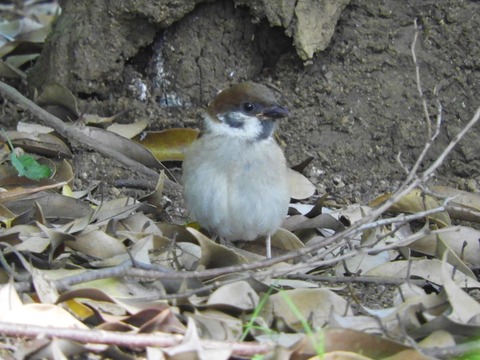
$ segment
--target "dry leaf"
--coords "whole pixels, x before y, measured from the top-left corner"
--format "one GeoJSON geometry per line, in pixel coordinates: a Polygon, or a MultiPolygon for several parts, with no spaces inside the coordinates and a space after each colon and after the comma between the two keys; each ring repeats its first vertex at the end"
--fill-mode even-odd
{"type": "Polygon", "coordinates": [[[69,313],[59,306],[51,304],[34,304],[27,304],[20,307],[17,307],[4,314],[0,317],[0,321],[20,324],[44,326],[47,324],[52,327],[69,328],[88,329],[88,327],[76,319],[69,313]]]}
{"type": "Polygon", "coordinates": [[[453,226],[451,227],[442,229],[442,233],[428,235],[417,241],[409,245],[410,248],[421,253],[432,256],[438,253],[437,249],[439,245],[439,241],[443,242],[456,256],[462,259],[467,263],[478,268],[480,265],[480,255],[478,238],[480,240],[480,231],[470,227],[464,226],[453,226]]]}
{"type": "Polygon", "coordinates": [[[364,356],[374,359],[386,359],[397,354],[401,354],[405,351],[414,351],[409,353],[408,357],[401,357],[398,359],[421,360],[428,360],[429,358],[416,350],[412,349],[401,343],[375,335],[347,329],[328,329],[324,337],[326,352],[339,351],[349,351],[362,354],[364,356]]]}
{"type": "Polygon", "coordinates": [[[116,238],[108,235],[104,232],[99,230],[85,230],[75,236],[75,240],[69,240],[65,241],[65,244],[74,250],[79,251],[87,255],[100,259],[107,259],[119,255],[123,255],[127,254],[126,247],[116,238]]]}
{"type": "Polygon", "coordinates": [[[223,346],[218,346],[214,348],[207,348],[202,345],[199,338],[195,324],[192,318],[188,318],[188,324],[187,331],[181,344],[177,346],[163,350],[168,354],[168,358],[174,360],[194,359],[205,360],[228,360],[232,353],[231,346],[227,343],[223,346]]]}
{"type": "Polygon", "coordinates": [[[233,283],[225,285],[214,291],[207,300],[206,305],[234,308],[245,311],[252,310],[259,305],[259,296],[247,281],[238,281],[233,283]]]}
{"type": "Polygon", "coordinates": [[[476,193],[472,193],[448,187],[444,186],[435,186],[431,188],[435,193],[449,199],[446,207],[449,214],[453,219],[466,221],[479,222],[480,220],[480,194],[476,193]]]}
{"type": "MultiPolygon", "coordinates": [[[[439,285],[443,284],[442,275],[442,261],[435,259],[420,259],[416,260],[401,260],[381,265],[370,270],[364,275],[371,276],[376,276],[400,278],[406,279],[407,275],[419,277],[439,285]]],[[[461,286],[467,288],[480,288],[480,283],[474,279],[458,271],[457,270],[454,282],[461,286]]],[[[454,268],[451,265],[447,264],[448,272],[454,268]]]]}
{"type": "Polygon", "coordinates": [[[76,98],[69,89],[66,88],[62,85],[57,83],[53,83],[45,86],[40,94],[36,97],[36,103],[41,106],[44,107],[48,105],[51,106],[59,106],[64,108],[73,114],[74,117],[69,120],[76,120],[80,113],[78,107],[77,99],[76,98]]]}
{"type": "Polygon", "coordinates": [[[433,332],[428,336],[418,343],[421,348],[438,348],[454,346],[457,344],[452,334],[446,331],[442,330],[438,330],[433,332]]]}
{"type": "Polygon", "coordinates": [[[221,341],[236,341],[240,339],[243,331],[242,322],[240,318],[229,315],[221,311],[213,309],[208,309],[202,311],[196,310],[194,314],[186,314],[194,319],[201,336],[204,339],[209,339],[221,341]]]}
{"type": "Polygon", "coordinates": [[[305,288],[282,291],[269,297],[269,301],[271,304],[274,317],[281,319],[291,328],[297,331],[305,331],[301,320],[292,309],[292,304],[296,307],[304,319],[307,320],[313,330],[321,329],[327,323],[332,313],[345,314],[352,314],[352,311],[347,303],[347,301],[330,290],[326,289],[306,289],[305,288]]]}
{"type": "Polygon", "coordinates": [[[14,283],[11,281],[7,283],[0,285],[0,319],[10,312],[17,309],[22,307],[23,304],[16,290],[15,291],[14,283]]]}
{"type": "Polygon", "coordinates": [[[316,188],[305,176],[293,170],[289,169],[287,173],[288,176],[290,195],[291,198],[298,200],[306,199],[315,194],[316,188]]]}
{"type": "MultiPolygon", "coordinates": [[[[441,204],[438,199],[424,193],[419,189],[414,189],[389,208],[389,211],[405,213],[412,213],[412,214],[441,207],[441,204]]],[[[445,211],[429,215],[426,217],[435,222],[439,227],[451,226],[451,220],[446,211],[445,211]]],[[[388,193],[379,197],[370,203],[369,206],[374,207],[382,203],[392,196],[388,193]]]]}
{"type": "Polygon", "coordinates": [[[247,262],[246,259],[232,248],[229,248],[223,245],[218,244],[201,233],[198,230],[188,227],[187,231],[195,237],[201,248],[202,254],[199,265],[201,265],[206,268],[212,268],[242,264],[247,262]]]}
{"type": "MultiPolygon", "coordinates": [[[[453,311],[447,315],[449,318],[460,323],[467,324],[474,318],[480,314],[480,303],[465,292],[459,287],[456,281],[452,280],[453,273],[451,267],[449,267],[446,260],[448,255],[449,254],[445,253],[442,264],[441,274],[444,288],[453,311]]],[[[474,325],[480,325],[477,320],[474,325]]]]}
{"type": "Polygon", "coordinates": [[[26,152],[35,153],[35,154],[53,157],[66,157],[71,158],[72,154],[67,145],[55,135],[47,133],[31,133],[15,131],[6,131],[7,135],[15,147],[22,147],[26,152]]]}
{"type": "Polygon", "coordinates": [[[149,149],[158,161],[182,161],[186,150],[191,143],[198,137],[199,131],[195,129],[183,128],[176,128],[155,132],[146,132],[132,139],[148,149],[149,149]]]}
{"type": "Polygon", "coordinates": [[[113,124],[106,128],[108,131],[112,132],[129,139],[133,138],[142,132],[149,124],[149,120],[145,119],[141,119],[129,124],[113,124]]]}

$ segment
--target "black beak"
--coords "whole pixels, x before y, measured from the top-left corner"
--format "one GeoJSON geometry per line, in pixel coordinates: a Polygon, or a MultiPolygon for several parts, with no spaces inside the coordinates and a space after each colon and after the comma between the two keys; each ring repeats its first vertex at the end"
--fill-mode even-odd
{"type": "Polygon", "coordinates": [[[289,116],[289,111],[285,108],[281,106],[277,105],[274,105],[274,106],[267,108],[262,111],[261,116],[273,119],[277,119],[284,118],[288,116],[289,116]]]}

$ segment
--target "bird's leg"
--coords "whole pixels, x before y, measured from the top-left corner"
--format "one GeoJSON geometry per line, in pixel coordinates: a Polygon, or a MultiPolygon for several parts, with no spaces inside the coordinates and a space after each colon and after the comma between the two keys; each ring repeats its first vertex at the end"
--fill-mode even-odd
{"type": "Polygon", "coordinates": [[[228,243],[224,238],[220,237],[219,238],[218,236],[219,244],[226,246],[228,245],[228,243]]]}
{"type": "Polygon", "coordinates": [[[231,247],[232,245],[233,244],[229,241],[228,241],[222,237],[215,235],[215,239],[214,240],[216,241],[218,237],[219,242],[218,240],[219,245],[220,244],[227,247],[231,247]]]}
{"type": "Polygon", "coordinates": [[[271,258],[271,235],[268,235],[266,238],[266,258],[271,258]]]}

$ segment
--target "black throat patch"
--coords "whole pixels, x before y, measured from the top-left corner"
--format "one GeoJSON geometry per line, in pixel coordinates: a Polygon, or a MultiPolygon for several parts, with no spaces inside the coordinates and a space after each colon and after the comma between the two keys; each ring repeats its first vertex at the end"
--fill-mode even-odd
{"type": "Polygon", "coordinates": [[[271,137],[274,131],[275,127],[275,120],[264,120],[262,121],[261,122],[261,131],[258,137],[259,140],[267,139],[267,138],[271,137]]]}

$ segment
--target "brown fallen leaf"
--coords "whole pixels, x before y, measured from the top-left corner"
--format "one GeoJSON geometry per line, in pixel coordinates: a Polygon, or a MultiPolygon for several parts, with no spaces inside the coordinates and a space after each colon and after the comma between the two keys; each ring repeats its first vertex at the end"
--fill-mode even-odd
{"type": "Polygon", "coordinates": [[[478,250],[478,239],[480,239],[480,231],[471,227],[465,226],[453,226],[444,229],[440,234],[434,234],[428,235],[419,240],[409,245],[409,248],[423,254],[432,256],[444,253],[438,250],[441,243],[445,244],[445,247],[449,248],[456,256],[472,266],[476,267],[480,267],[480,253],[478,250]]]}
{"type": "Polygon", "coordinates": [[[201,247],[201,257],[198,265],[208,269],[209,268],[214,268],[242,264],[247,262],[246,258],[232,248],[221,245],[210,239],[197,230],[189,227],[186,229],[195,239],[201,247]]]}
{"type": "Polygon", "coordinates": [[[480,194],[468,192],[444,186],[434,186],[432,189],[435,193],[449,199],[446,208],[451,218],[457,220],[476,222],[480,222],[480,194]]]}
{"type": "Polygon", "coordinates": [[[158,161],[182,161],[184,156],[185,151],[190,144],[198,137],[199,131],[195,129],[185,128],[174,128],[156,132],[147,132],[135,137],[133,140],[142,145],[151,151],[158,161]]]}
{"type": "Polygon", "coordinates": [[[70,90],[66,88],[62,85],[57,83],[52,83],[45,86],[40,94],[36,97],[35,102],[39,105],[43,107],[48,106],[53,106],[62,107],[71,113],[74,117],[69,120],[76,120],[80,114],[78,107],[78,103],[76,98],[70,90]]]}
{"type": "MultiPolygon", "coordinates": [[[[404,213],[410,213],[412,214],[440,207],[442,202],[430,195],[425,194],[419,189],[415,189],[403,197],[389,208],[389,211],[404,213]]],[[[448,212],[444,211],[426,216],[427,218],[435,222],[439,227],[451,226],[451,221],[448,212]]],[[[374,207],[379,205],[391,197],[391,192],[378,197],[369,204],[369,206],[374,207]]]]}
{"type": "Polygon", "coordinates": [[[27,152],[34,153],[40,155],[52,157],[63,157],[72,158],[72,153],[68,147],[61,139],[54,135],[49,133],[31,133],[15,131],[6,131],[7,135],[15,147],[16,146],[20,147],[27,152]]]}
{"type": "Polygon", "coordinates": [[[73,249],[81,252],[87,255],[100,259],[107,259],[119,255],[127,254],[127,248],[116,238],[108,235],[104,232],[99,230],[90,230],[86,229],[75,236],[75,240],[69,240],[65,241],[66,245],[73,249]]]}

